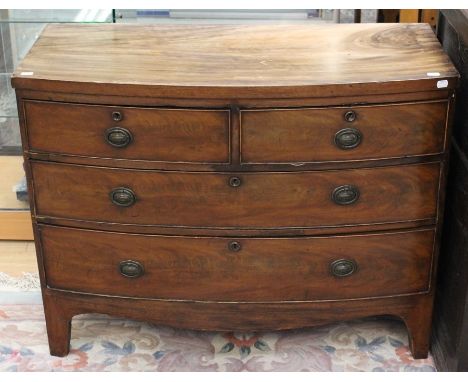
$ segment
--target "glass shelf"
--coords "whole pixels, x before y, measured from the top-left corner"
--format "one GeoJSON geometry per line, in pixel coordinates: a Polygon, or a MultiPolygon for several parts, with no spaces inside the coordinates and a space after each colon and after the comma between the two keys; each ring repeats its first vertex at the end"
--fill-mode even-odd
{"type": "Polygon", "coordinates": [[[221,23],[225,24],[244,23],[301,23],[313,21],[323,22],[319,10],[306,9],[290,10],[168,10],[146,9],[115,9],[115,22],[120,23],[165,23],[192,24],[221,23]]]}
{"type": "MultiPolygon", "coordinates": [[[[158,9],[115,9],[115,23],[150,23],[201,24],[280,24],[315,23],[329,23],[334,22],[334,10],[330,9],[305,9],[283,10],[174,10],[168,9],[164,10],[158,9]]],[[[340,12],[340,23],[354,23],[354,9],[342,9],[340,12]]],[[[376,22],[377,18],[377,10],[370,10],[362,10],[361,22],[376,22]]]]}
{"type": "Polygon", "coordinates": [[[5,23],[109,23],[113,22],[113,9],[73,9],[51,10],[44,9],[37,10],[18,9],[16,10],[0,10],[0,22],[5,23]]]}

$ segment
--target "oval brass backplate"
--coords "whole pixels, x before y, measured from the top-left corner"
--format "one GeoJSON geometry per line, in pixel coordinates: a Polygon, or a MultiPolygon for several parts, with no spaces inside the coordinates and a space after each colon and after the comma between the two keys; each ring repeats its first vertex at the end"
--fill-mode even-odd
{"type": "Polygon", "coordinates": [[[338,277],[344,277],[349,276],[356,272],[357,268],[357,263],[353,260],[344,259],[340,259],[335,261],[330,264],[330,270],[333,276],[338,277]]]}
{"type": "Polygon", "coordinates": [[[120,207],[128,207],[132,205],[136,202],[136,196],[134,192],[129,188],[125,187],[119,187],[114,189],[110,192],[109,196],[112,202],[116,205],[120,207]]]}
{"type": "Polygon", "coordinates": [[[120,262],[119,266],[119,270],[122,275],[129,278],[136,278],[142,276],[144,273],[144,269],[142,265],[138,262],[133,260],[128,260],[120,262]]]}
{"type": "Polygon", "coordinates": [[[359,199],[360,195],[359,189],[353,185],[343,185],[334,189],[331,197],[334,202],[339,205],[349,205],[355,203],[359,199]]]}
{"type": "Polygon", "coordinates": [[[112,127],[107,129],[105,133],[105,138],[107,143],[114,147],[119,148],[123,148],[129,145],[133,140],[133,136],[129,130],[121,127],[112,127]]]}
{"type": "Polygon", "coordinates": [[[345,128],[338,131],[335,135],[334,142],[337,147],[343,150],[347,150],[352,149],[360,145],[362,138],[362,134],[358,129],[352,128],[345,128]]]}

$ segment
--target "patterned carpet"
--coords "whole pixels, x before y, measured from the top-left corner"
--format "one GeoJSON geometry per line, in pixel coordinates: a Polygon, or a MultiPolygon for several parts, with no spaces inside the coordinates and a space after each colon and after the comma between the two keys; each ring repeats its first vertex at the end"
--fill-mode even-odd
{"type": "Polygon", "coordinates": [[[398,321],[389,319],[364,319],[307,329],[262,333],[217,333],[180,330],[129,320],[113,319],[103,315],[84,315],[74,318],[72,325],[71,354],[64,358],[53,357],[49,355],[44,317],[39,290],[33,288],[29,290],[0,287],[0,371],[435,371],[432,358],[425,360],[413,360],[408,349],[407,333],[403,324],[398,321]]]}

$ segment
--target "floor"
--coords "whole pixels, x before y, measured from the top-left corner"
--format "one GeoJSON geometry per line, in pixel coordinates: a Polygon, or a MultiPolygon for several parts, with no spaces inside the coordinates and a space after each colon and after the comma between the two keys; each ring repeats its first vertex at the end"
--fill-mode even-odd
{"type": "Polygon", "coordinates": [[[29,206],[27,202],[17,200],[15,191],[14,190],[15,185],[19,183],[24,176],[23,163],[23,156],[4,156],[0,155],[0,210],[29,210],[29,206]]]}
{"type": "MultiPolygon", "coordinates": [[[[22,156],[4,156],[0,155],[0,240],[33,240],[31,219],[30,215],[28,202],[17,200],[16,187],[24,177],[23,164],[23,160],[22,156]]],[[[0,256],[0,272],[3,260],[0,256]]],[[[11,250],[6,249],[7,254],[12,254],[11,250]]],[[[19,249],[19,253],[23,253],[23,249],[19,249]]]]}
{"type": "Polygon", "coordinates": [[[10,276],[18,278],[22,276],[24,272],[29,273],[37,274],[37,267],[34,242],[28,241],[0,241],[0,271],[10,276]]]}

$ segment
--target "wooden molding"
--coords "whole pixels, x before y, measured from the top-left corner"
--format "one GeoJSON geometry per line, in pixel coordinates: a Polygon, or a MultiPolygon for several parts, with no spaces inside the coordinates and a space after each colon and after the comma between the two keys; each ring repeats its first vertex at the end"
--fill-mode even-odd
{"type": "Polygon", "coordinates": [[[33,233],[32,229],[31,216],[29,211],[2,211],[0,214],[0,240],[33,240],[33,233]]]}
{"type": "Polygon", "coordinates": [[[419,21],[419,10],[417,9],[401,9],[400,12],[400,20],[399,18],[400,23],[418,23],[419,21]]]}
{"type": "Polygon", "coordinates": [[[421,22],[430,24],[433,29],[435,29],[437,23],[439,11],[435,9],[422,9],[421,12],[421,22]]]}

